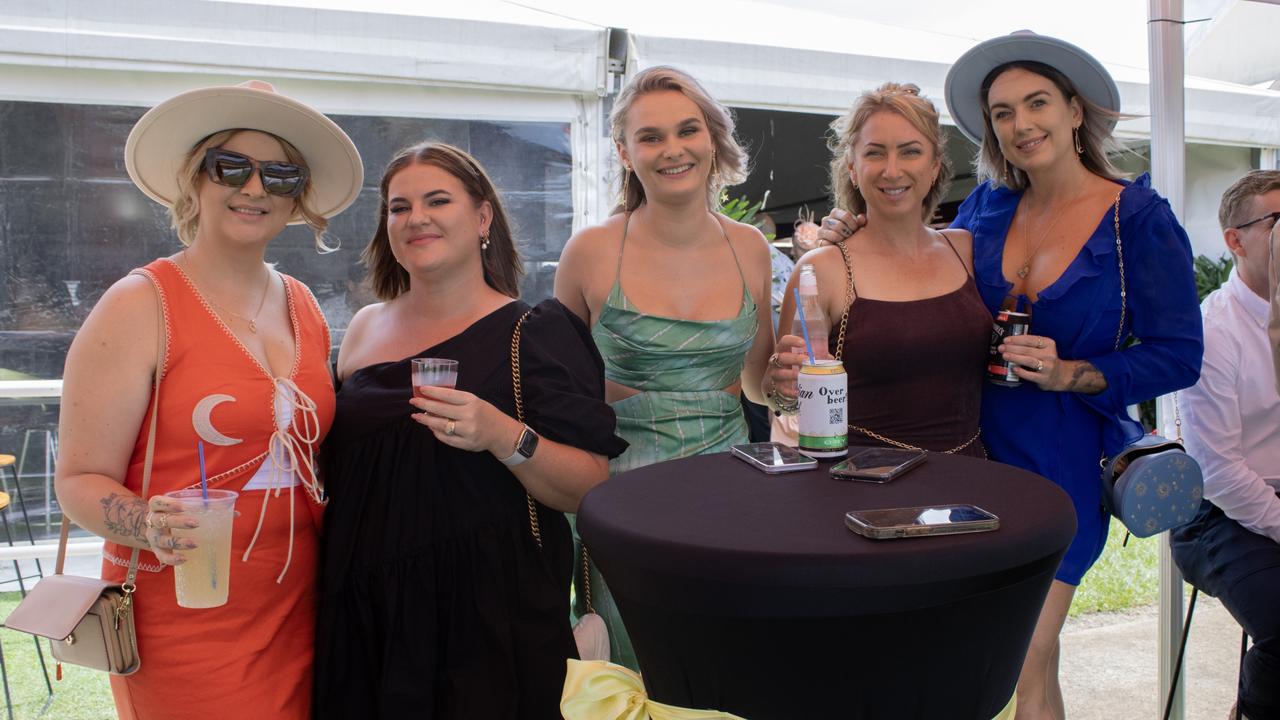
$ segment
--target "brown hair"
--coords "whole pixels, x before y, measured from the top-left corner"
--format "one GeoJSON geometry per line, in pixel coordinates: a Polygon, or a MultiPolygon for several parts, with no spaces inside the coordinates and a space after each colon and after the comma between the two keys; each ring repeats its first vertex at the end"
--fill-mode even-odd
{"type": "MultiPolygon", "coordinates": [[[[709,209],[719,208],[720,195],[724,188],[744,182],[748,174],[748,155],[735,136],[735,121],[730,110],[710,96],[698,81],[683,71],[669,66],[653,66],[636,74],[619,93],[610,115],[610,131],[612,140],[619,145],[625,145],[626,116],[638,98],[648,93],[660,91],[677,91],[689,98],[701,111],[712,139],[715,153],[715,164],[708,180],[707,195],[709,209]]],[[[620,178],[619,200],[613,213],[632,211],[645,201],[644,188],[634,175],[634,171],[623,166],[620,178]],[[621,187],[627,188],[626,197],[621,197],[621,187]]]]}
{"type": "Polygon", "coordinates": [[[987,75],[981,86],[980,105],[984,120],[983,138],[974,163],[978,182],[988,181],[1018,191],[1024,190],[1030,185],[1028,176],[1006,159],[1001,150],[992,122],[989,104],[989,92],[996,79],[1010,69],[1021,69],[1050,80],[1068,103],[1073,97],[1080,103],[1083,121],[1077,133],[1083,151],[1079,156],[1082,163],[1093,174],[1112,180],[1120,179],[1125,175],[1111,163],[1110,155],[1122,151],[1111,136],[1110,125],[1113,121],[1130,117],[1102,107],[1078,92],[1070,78],[1052,66],[1033,61],[1016,61],[999,66],[987,75]]]}
{"type": "Polygon", "coordinates": [[[1242,217],[1245,207],[1252,198],[1275,190],[1280,189],[1280,170],[1253,170],[1246,174],[1230,186],[1222,196],[1218,213],[1220,228],[1225,230],[1254,219],[1249,217],[1242,217]]]}
{"type": "MultiPolygon", "coordinates": [[[[279,142],[288,161],[307,168],[306,159],[291,143],[273,134],[249,128],[223,130],[208,136],[196,144],[185,158],[177,177],[177,194],[169,210],[171,225],[183,245],[190,246],[195,239],[198,230],[200,210],[198,198],[198,179],[204,172],[204,158],[208,149],[222,146],[238,133],[248,131],[261,132],[279,142]]],[[[294,210],[313,231],[318,252],[327,253],[338,249],[325,243],[325,232],[329,221],[312,208],[313,184],[308,182],[303,194],[295,199],[294,210]]]]}
{"type": "Polygon", "coordinates": [[[519,298],[519,283],[524,273],[523,262],[516,247],[508,218],[493,182],[475,158],[455,146],[432,141],[426,141],[402,149],[395,154],[384,171],[380,184],[379,222],[374,235],[362,253],[361,260],[368,269],[367,279],[378,298],[384,301],[395,298],[409,289],[409,275],[392,254],[388,232],[388,194],[390,181],[398,172],[414,164],[430,165],[444,170],[460,182],[476,206],[488,201],[492,210],[492,218],[489,229],[489,248],[481,253],[484,279],[489,286],[509,297],[519,298]]]}
{"type": "Polygon", "coordinates": [[[878,112],[892,112],[904,118],[926,138],[939,164],[939,174],[922,202],[922,219],[927,220],[933,215],[946,190],[952,176],[952,169],[945,151],[945,137],[939,122],[939,114],[932,102],[920,96],[917,85],[890,82],[862,94],[847,113],[832,122],[828,146],[832,153],[830,168],[831,191],[836,205],[855,213],[866,212],[866,200],[851,178],[850,162],[861,131],[869,119],[878,112]]]}

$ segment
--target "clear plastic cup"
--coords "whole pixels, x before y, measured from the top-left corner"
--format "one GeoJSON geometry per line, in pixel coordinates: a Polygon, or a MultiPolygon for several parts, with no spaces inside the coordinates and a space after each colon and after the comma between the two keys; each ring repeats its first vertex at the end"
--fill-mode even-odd
{"type": "Polygon", "coordinates": [[[181,504],[183,513],[196,518],[200,525],[196,528],[172,528],[171,533],[176,537],[186,537],[194,540],[197,548],[182,552],[187,561],[174,567],[176,597],[179,606],[187,608],[209,608],[221,606],[227,602],[230,582],[230,557],[234,507],[238,493],[227,490],[209,490],[207,501],[199,488],[167,492],[166,497],[181,504]]]}
{"type": "Polygon", "coordinates": [[[426,386],[432,386],[452,388],[456,387],[458,371],[458,361],[450,359],[438,358],[413,358],[412,362],[412,384],[416,395],[423,397],[419,388],[426,386]]]}

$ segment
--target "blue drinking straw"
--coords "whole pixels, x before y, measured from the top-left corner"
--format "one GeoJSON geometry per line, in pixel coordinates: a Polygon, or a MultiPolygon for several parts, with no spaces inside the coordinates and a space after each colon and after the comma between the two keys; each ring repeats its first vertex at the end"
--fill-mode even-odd
{"type": "Polygon", "coordinates": [[[793,288],[793,294],[796,304],[797,312],[800,319],[802,332],[805,341],[807,354],[811,363],[816,363],[816,360],[809,335],[803,309],[803,304],[797,288],[793,288]]]}
{"type": "MultiPolygon", "coordinates": [[[[206,510],[208,507],[208,494],[207,479],[203,441],[202,440],[197,443],[198,454],[200,469],[200,475],[202,496],[206,510]]],[[[216,559],[212,558],[213,552],[213,546],[211,543],[209,547],[210,557],[210,579],[212,588],[216,589],[218,584],[216,559]]]]}
{"type": "Polygon", "coordinates": [[[207,507],[208,498],[207,477],[206,473],[204,449],[202,440],[197,443],[200,470],[200,474],[202,497],[207,507]]]}

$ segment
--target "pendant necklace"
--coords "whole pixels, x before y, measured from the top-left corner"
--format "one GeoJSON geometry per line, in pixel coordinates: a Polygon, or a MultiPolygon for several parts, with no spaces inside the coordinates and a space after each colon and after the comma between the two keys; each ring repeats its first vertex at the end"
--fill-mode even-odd
{"type": "MultiPolygon", "coordinates": [[[[1024,261],[1015,273],[1021,279],[1025,279],[1029,273],[1031,262],[1040,249],[1067,208],[1073,206],[1082,193],[1078,193],[1071,200],[1063,204],[1057,211],[1046,229],[1041,235],[1033,249],[1024,256],[1024,261]]],[[[1028,213],[1024,213],[1019,222],[1021,234],[1024,241],[1029,240],[1026,227],[1028,213]]]]}
{"type": "MultiPolygon", "coordinates": [[[[246,323],[251,333],[258,334],[256,322],[262,311],[271,283],[270,270],[257,309],[252,317],[246,317],[222,306],[210,295],[205,295],[210,304],[217,310],[232,316],[246,323]]],[[[186,254],[186,247],[182,252],[183,265],[187,266],[188,273],[192,275],[195,281],[193,269],[186,254]]]]}

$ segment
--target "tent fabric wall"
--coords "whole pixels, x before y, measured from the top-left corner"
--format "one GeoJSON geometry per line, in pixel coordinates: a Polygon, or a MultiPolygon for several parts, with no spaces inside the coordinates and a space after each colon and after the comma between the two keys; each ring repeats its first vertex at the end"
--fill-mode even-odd
{"type": "MultiPolygon", "coordinates": [[[[859,93],[889,80],[917,83],[926,97],[941,100],[948,63],[702,40],[636,36],[637,65],[642,68],[658,64],[676,65],[698,77],[719,100],[731,105],[836,114],[843,113],[859,93]]],[[[1280,92],[1200,78],[1186,78],[1186,138],[1192,141],[1260,147],[1280,147],[1280,92]]],[[[1150,102],[1145,68],[1109,67],[1120,87],[1124,112],[1141,117],[1120,124],[1120,135],[1142,138],[1150,136],[1150,102]]],[[[940,107],[944,123],[951,123],[944,107],[940,107]]]]}

